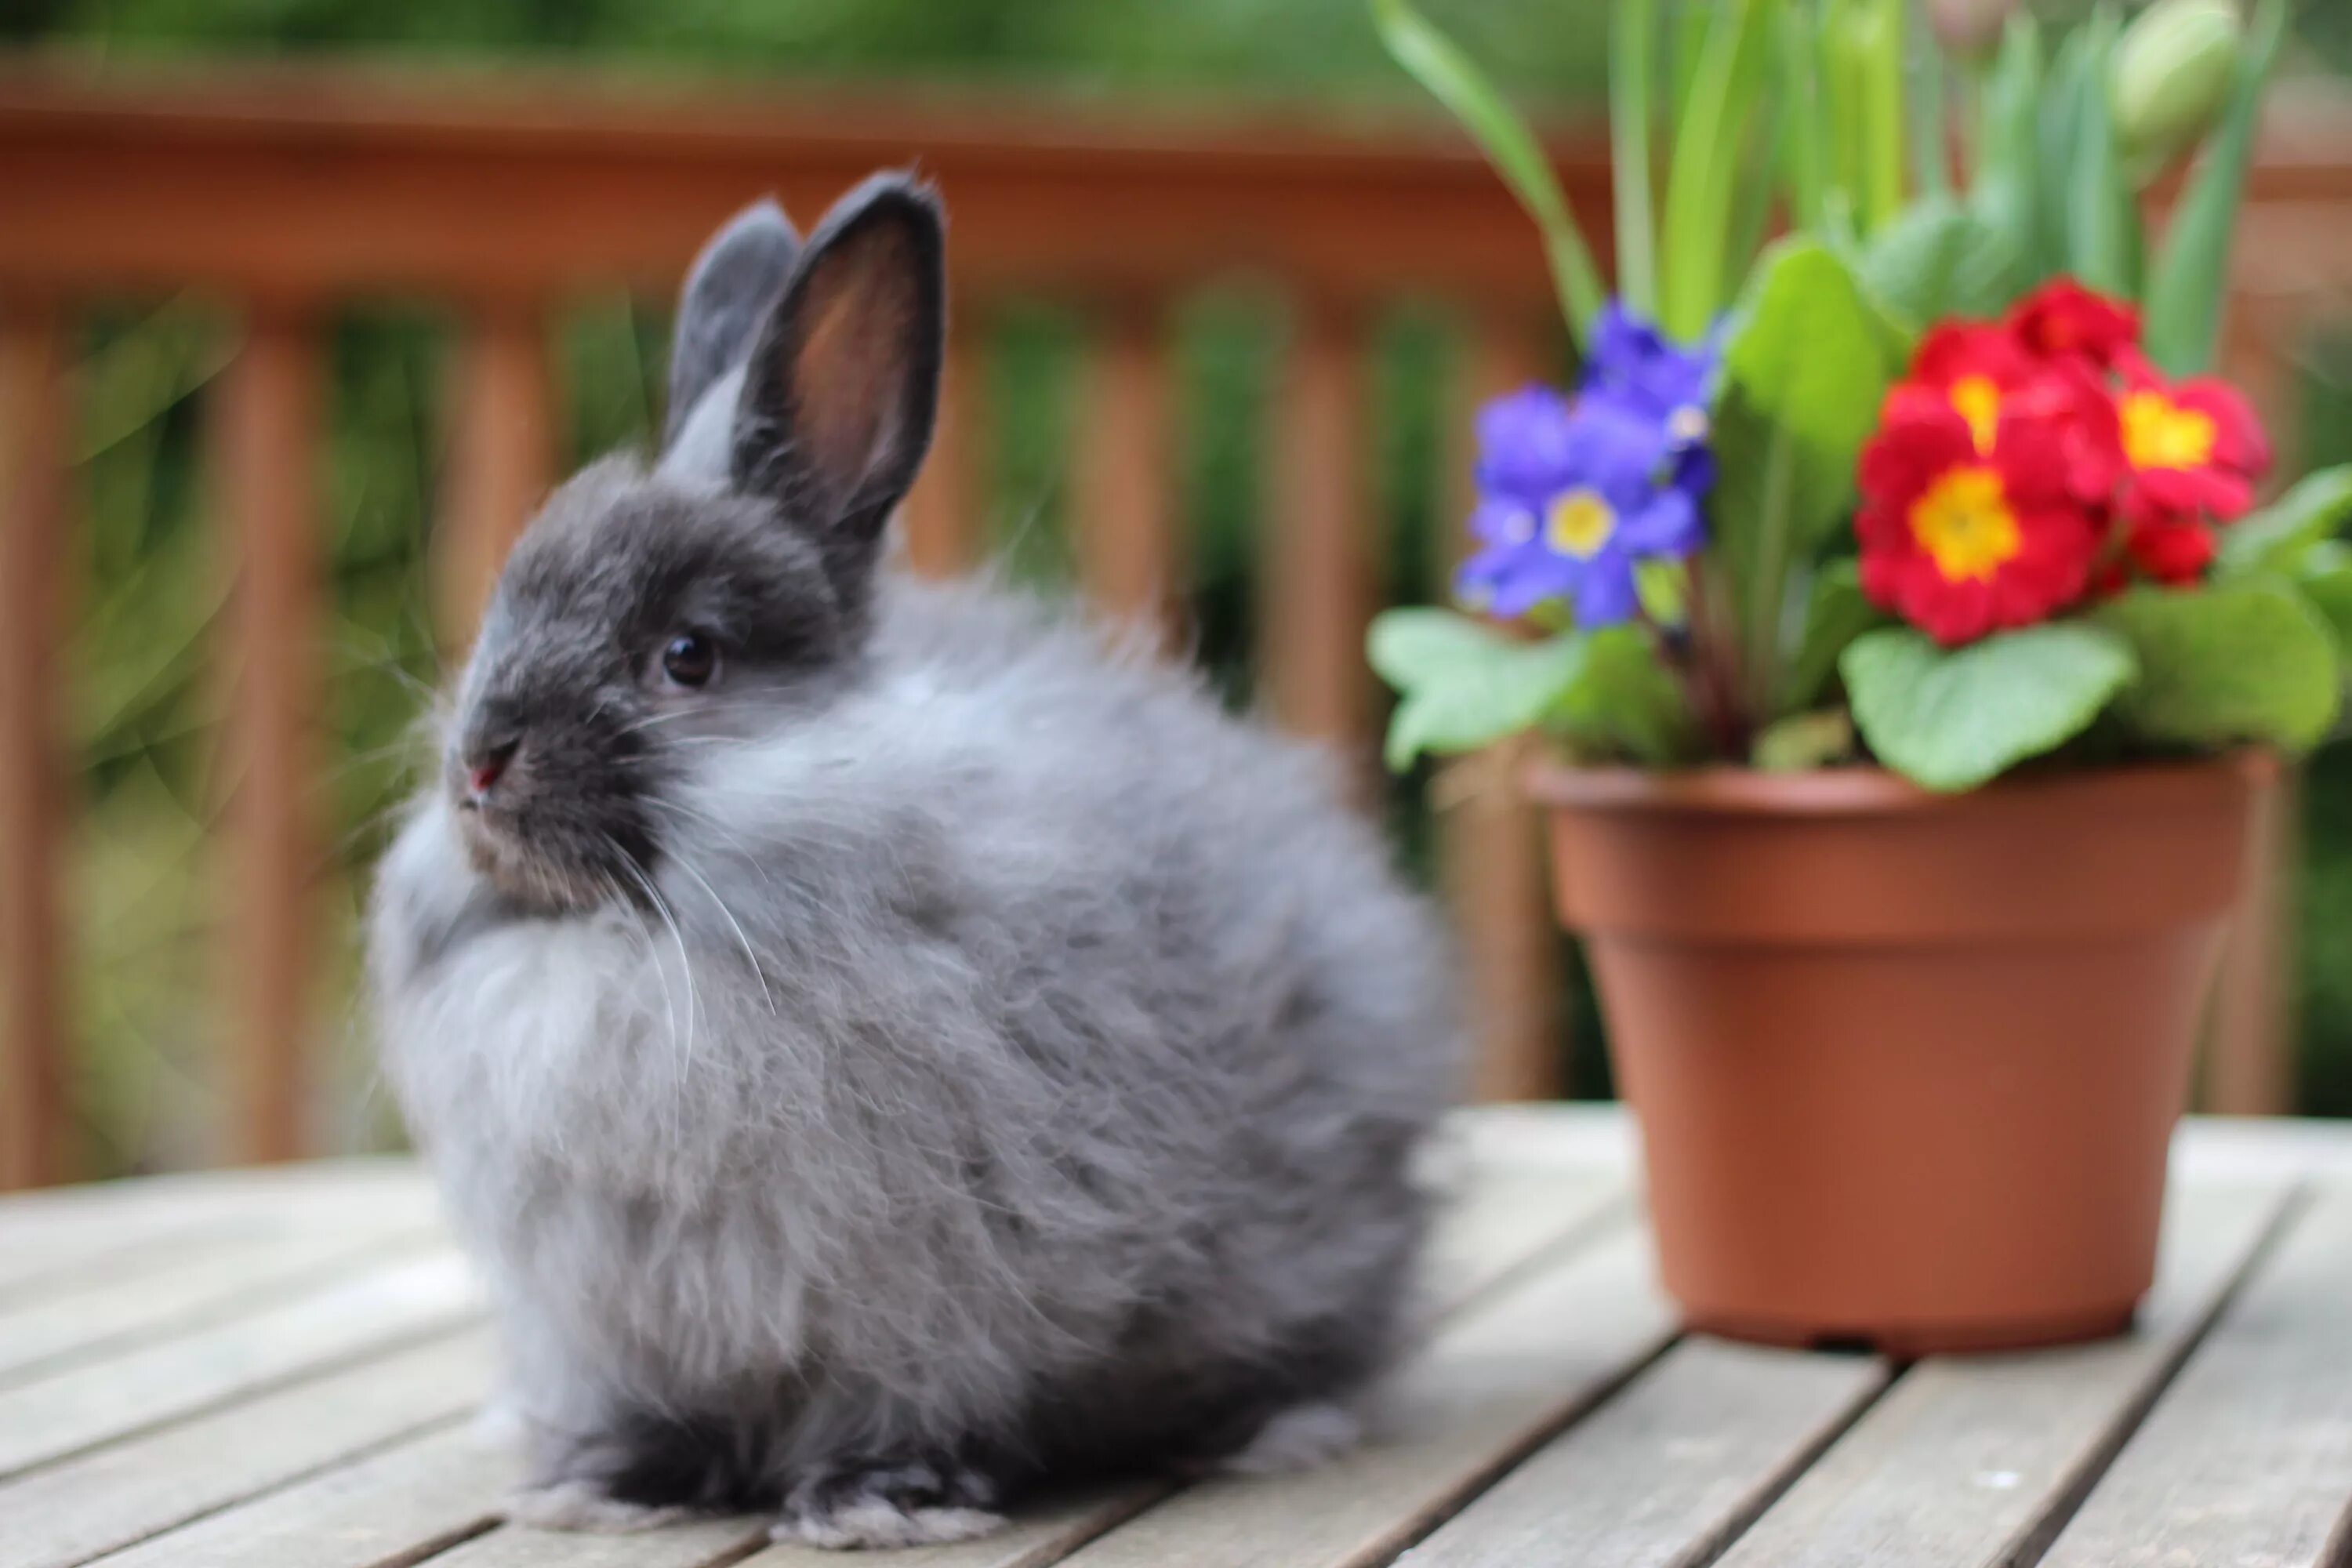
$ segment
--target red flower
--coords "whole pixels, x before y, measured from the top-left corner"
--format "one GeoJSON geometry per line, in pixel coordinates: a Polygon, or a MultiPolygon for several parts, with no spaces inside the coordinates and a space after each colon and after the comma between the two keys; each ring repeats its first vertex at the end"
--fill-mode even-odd
{"type": "Polygon", "coordinates": [[[2157,516],[2127,519],[2123,545],[2129,561],[2150,579],[2168,584],[2185,585],[2200,582],[2217,552],[2211,529],[2197,518],[2157,516]]]}
{"type": "Polygon", "coordinates": [[[2113,368],[2139,343],[2141,321],[2134,306],[2091,290],[2072,278],[2061,275],[2014,305],[2004,324],[2022,348],[2036,358],[2046,361],[2077,360],[2102,371],[2113,368]]]}
{"type": "Polygon", "coordinates": [[[2272,462],[2270,447],[2251,407],[2237,391],[2218,379],[2200,376],[2171,384],[2145,364],[2134,367],[2116,397],[2121,453],[2124,460],[2122,509],[2137,524],[2168,521],[2192,522],[2201,515],[2221,523],[2235,520],[2251,509],[2254,485],[2272,462]]]}
{"type": "Polygon", "coordinates": [[[2034,624],[2083,596],[2099,541],[2097,521],[2075,496],[2070,479],[2068,420],[2045,407],[2016,403],[2002,408],[1990,452],[1979,452],[1968,419],[1936,388],[1907,383],[1894,389],[1860,462],[1862,505],[1856,520],[1862,584],[1868,597],[1948,645],[1964,643],[1996,630],[2034,624]]]}
{"type": "Polygon", "coordinates": [[[1979,453],[1991,452],[2004,396],[2025,388],[2041,372],[2035,361],[2010,332],[1993,325],[1965,321],[1949,321],[1936,326],[1921,340],[1909,367],[1909,379],[1940,390],[1969,425],[1979,453]]]}

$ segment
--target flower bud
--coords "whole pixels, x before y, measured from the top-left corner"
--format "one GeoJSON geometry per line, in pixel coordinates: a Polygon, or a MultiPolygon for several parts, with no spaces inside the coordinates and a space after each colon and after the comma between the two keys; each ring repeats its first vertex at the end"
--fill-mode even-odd
{"type": "Polygon", "coordinates": [[[1990,55],[1999,43],[2009,17],[2021,8],[2018,0],[1929,0],[1929,21],[1939,41],[1955,58],[1976,58],[1990,55]]]}
{"type": "Polygon", "coordinates": [[[2214,126],[2229,99],[2242,48],[2242,28],[2233,0],[2158,0],[2124,31],[2113,58],[2112,99],[2119,151],[2128,172],[2144,183],[2191,146],[2214,126]]]}

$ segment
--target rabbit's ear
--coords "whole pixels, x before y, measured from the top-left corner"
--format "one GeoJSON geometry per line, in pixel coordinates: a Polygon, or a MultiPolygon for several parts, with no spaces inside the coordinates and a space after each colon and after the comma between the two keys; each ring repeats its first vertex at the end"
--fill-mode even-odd
{"type": "Polygon", "coordinates": [[[794,524],[812,530],[837,584],[852,600],[863,598],[887,519],[911,485],[931,437],[937,409],[944,325],[943,240],[941,214],[931,192],[900,174],[874,176],[841,200],[812,236],[748,361],[732,436],[731,477],[737,489],[775,499],[794,524]]]}
{"type": "Polygon", "coordinates": [[[782,292],[801,247],[797,234],[774,201],[763,199],[740,212],[707,243],[691,268],[682,290],[674,330],[663,447],[670,447],[702,398],[725,374],[744,361],[765,314],[782,292]]]}

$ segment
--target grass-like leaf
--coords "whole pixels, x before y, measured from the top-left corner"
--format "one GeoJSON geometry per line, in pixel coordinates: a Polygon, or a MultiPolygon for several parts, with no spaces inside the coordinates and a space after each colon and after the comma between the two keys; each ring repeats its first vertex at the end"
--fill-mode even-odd
{"type": "Polygon", "coordinates": [[[1372,14],[1383,45],[1394,59],[1455,117],[1471,134],[1538,227],[1565,316],[1580,344],[1605,300],[1607,291],[1543,150],[1527,124],[1466,55],[1402,0],[1372,0],[1372,14]]]}
{"type": "Polygon", "coordinates": [[[2152,360],[2173,375],[2193,374],[2210,367],[2220,331],[2226,270],[2264,88],[2286,32],[2289,9],[2284,0],[2259,0],[2248,45],[2223,119],[2208,143],[2174,212],[2148,280],[2145,300],[2145,345],[2152,360]]]}

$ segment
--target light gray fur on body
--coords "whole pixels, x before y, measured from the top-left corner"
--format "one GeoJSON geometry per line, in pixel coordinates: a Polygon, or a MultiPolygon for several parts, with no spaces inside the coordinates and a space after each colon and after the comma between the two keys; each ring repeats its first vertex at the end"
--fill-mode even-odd
{"type": "MultiPolygon", "coordinates": [[[[742,442],[722,471],[698,407],[658,470],[607,460],[568,485],[520,545],[447,721],[448,775],[423,793],[381,870],[371,918],[372,970],[391,1079],[497,1300],[546,1522],[609,1523],[604,1506],[775,1504],[799,1539],[855,1546],[971,1533],[1012,1493],[1097,1468],[1207,1464],[1244,1452],[1279,1417],[1352,1400],[1396,1352],[1427,1208],[1414,1161],[1451,1085],[1454,1017],[1441,938],[1317,753],[1223,716],[1195,679],[1114,647],[1099,630],[981,583],[939,587],[860,569],[837,539],[797,547],[795,496],[863,494],[855,468],[746,496],[742,442]],[[831,641],[750,645],[723,686],[686,697],[655,683],[614,626],[644,612],[632,585],[661,580],[674,598],[808,607],[831,641]],[[513,712],[522,734],[520,806],[504,826],[457,785],[491,712],[513,712]],[[739,560],[738,531],[766,528],[785,540],[735,582],[679,589],[683,561],[739,560]],[[605,756],[616,772],[567,793],[605,756]]],[[[819,230],[803,272],[852,247],[819,230]]],[[[709,394],[730,404],[743,377],[722,366],[709,394]]]]}

